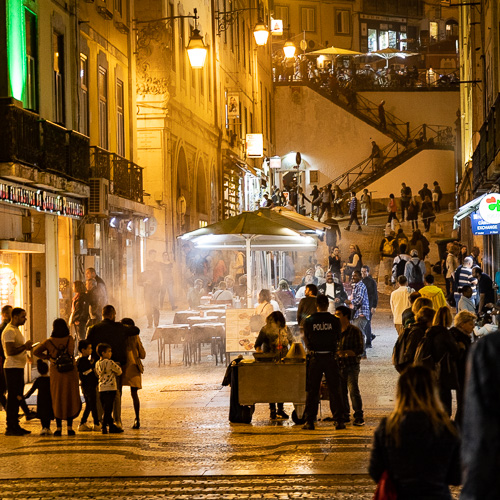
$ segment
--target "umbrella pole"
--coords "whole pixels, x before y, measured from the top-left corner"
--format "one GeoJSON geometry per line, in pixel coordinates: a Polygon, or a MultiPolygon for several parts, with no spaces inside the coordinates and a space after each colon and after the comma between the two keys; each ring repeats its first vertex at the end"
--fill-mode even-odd
{"type": "Polygon", "coordinates": [[[251,237],[246,237],[246,261],[247,283],[247,308],[253,308],[252,291],[252,275],[251,252],[251,237]]]}

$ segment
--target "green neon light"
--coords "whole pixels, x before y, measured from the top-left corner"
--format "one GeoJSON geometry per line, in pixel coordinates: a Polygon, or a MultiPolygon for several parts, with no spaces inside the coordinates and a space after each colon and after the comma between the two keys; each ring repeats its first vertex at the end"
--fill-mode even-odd
{"type": "Polygon", "coordinates": [[[24,9],[22,0],[7,0],[7,44],[8,64],[10,88],[12,96],[18,100],[22,101],[26,82],[26,59],[24,9]]]}

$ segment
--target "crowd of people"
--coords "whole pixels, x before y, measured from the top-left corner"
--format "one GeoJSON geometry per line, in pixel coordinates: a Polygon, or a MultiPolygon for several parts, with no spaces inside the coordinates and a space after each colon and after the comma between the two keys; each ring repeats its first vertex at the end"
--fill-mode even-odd
{"type": "Polygon", "coordinates": [[[138,391],[142,386],[143,360],[146,353],[139,336],[140,330],[129,317],[117,322],[115,308],[108,304],[100,312],[101,321],[89,326],[85,338],[79,338],[81,329],[76,327],[74,335],[63,318],[54,319],[51,336],[42,342],[34,344],[30,339],[26,341],[20,329],[26,323],[26,312],[23,308],[6,305],[2,307],[0,362],[0,402],[6,411],[6,436],[24,436],[32,432],[21,427],[19,421],[19,407],[23,408],[28,420],[35,418],[40,420],[42,436],[62,436],[64,420],[68,436],[74,436],[73,422],[81,414],[78,432],[98,431],[103,434],[123,432],[121,413],[122,386],[130,386],[135,415],[133,429],[140,429],[140,403],[138,391]],[[26,364],[31,361],[33,355],[37,358],[36,366],[39,375],[28,392],[24,393],[24,373],[26,364]],[[36,412],[26,413],[26,400],[36,392],[37,396],[36,412]],[[82,414],[80,387],[85,401],[85,408],[82,414]],[[55,431],[51,431],[51,423],[55,419],[55,431]],[[80,356],[73,356],[76,345],[80,356]],[[92,416],[93,425],[87,420],[92,416]]]}

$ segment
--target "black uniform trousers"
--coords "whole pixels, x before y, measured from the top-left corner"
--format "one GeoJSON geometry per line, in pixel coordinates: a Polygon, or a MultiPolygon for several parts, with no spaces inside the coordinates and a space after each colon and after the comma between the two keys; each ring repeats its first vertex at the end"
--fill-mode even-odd
{"type": "Polygon", "coordinates": [[[306,401],[305,414],[305,421],[312,424],[316,420],[320,395],[320,388],[323,373],[325,376],[329,391],[329,402],[334,421],[343,422],[344,411],[340,380],[340,372],[336,358],[335,353],[310,353],[307,357],[306,401]]]}

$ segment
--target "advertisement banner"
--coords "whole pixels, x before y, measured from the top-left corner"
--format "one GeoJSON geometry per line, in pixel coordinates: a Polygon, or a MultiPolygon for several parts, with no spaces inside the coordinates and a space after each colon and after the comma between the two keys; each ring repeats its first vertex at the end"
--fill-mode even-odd
{"type": "Polygon", "coordinates": [[[478,213],[474,212],[470,216],[473,235],[487,235],[500,234],[500,224],[491,223],[484,220],[478,213]]]}
{"type": "Polygon", "coordinates": [[[235,92],[231,93],[227,93],[227,110],[228,118],[238,118],[239,116],[239,93],[233,93],[235,92]]]}

